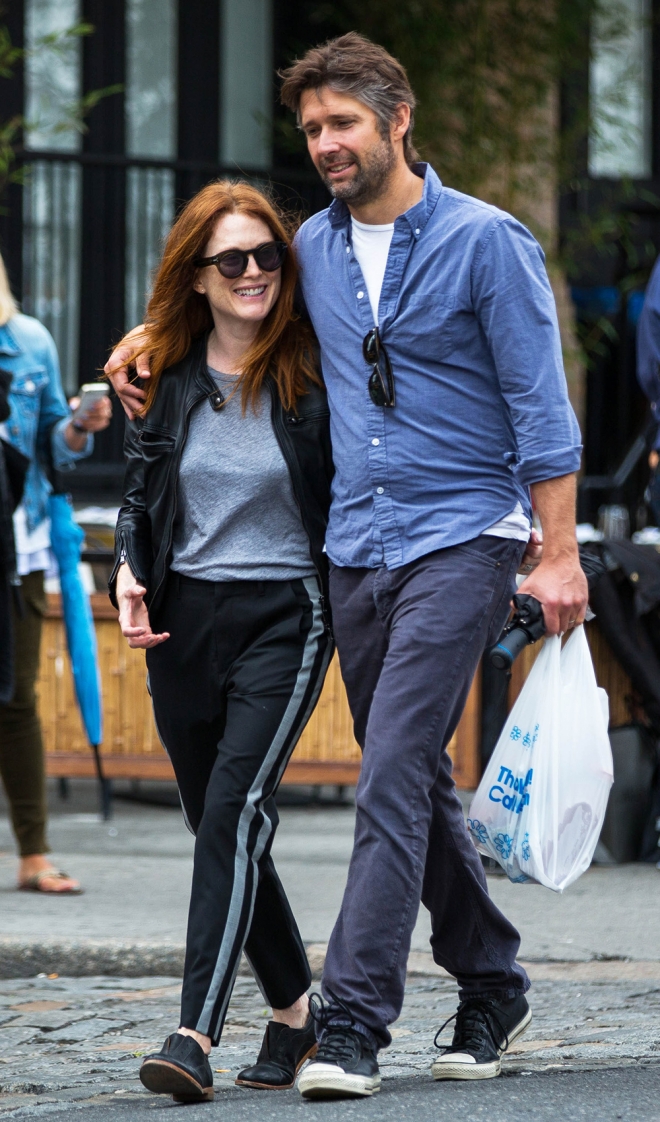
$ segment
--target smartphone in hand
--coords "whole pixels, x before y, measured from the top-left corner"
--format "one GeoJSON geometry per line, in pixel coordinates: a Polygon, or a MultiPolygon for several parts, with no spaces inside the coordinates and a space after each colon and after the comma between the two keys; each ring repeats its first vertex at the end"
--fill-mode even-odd
{"type": "Polygon", "coordinates": [[[82,385],[79,392],[80,397],[80,401],[75,411],[71,416],[71,420],[84,420],[89,414],[93,406],[100,400],[108,395],[110,386],[106,383],[91,383],[82,385]]]}

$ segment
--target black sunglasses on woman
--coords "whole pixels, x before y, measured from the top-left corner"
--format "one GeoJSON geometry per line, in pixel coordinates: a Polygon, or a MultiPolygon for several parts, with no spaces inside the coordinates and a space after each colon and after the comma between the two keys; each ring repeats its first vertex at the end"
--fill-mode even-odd
{"type": "Polygon", "coordinates": [[[249,257],[253,257],[259,269],[265,272],[275,272],[283,265],[287,251],[287,247],[285,243],[277,241],[263,243],[252,249],[247,250],[231,249],[211,257],[195,259],[194,264],[199,268],[215,265],[220,273],[227,279],[236,279],[244,274],[248,266],[249,257]]]}

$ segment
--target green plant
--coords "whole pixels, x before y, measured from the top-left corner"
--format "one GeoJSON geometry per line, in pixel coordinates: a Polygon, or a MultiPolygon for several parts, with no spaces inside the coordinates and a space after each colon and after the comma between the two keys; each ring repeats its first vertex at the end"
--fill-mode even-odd
{"type": "MultiPolygon", "coordinates": [[[[332,24],[337,32],[356,29],[382,43],[405,64],[418,98],[415,135],[417,146],[450,186],[492,201],[529,222],[547,243],[549,234],[539,217],[538,194],[550,180],[553,190],[560,190],[580,172],[581,154],[587,134],[598,130],[599,122],[592,119],[585,89],[572,98],[571,118],[559,130],[558,93],[560,85],[573,86],[587,69],[591,50],[589,28],[596,22],[600,39],[616,48],[629,29],[630,13],[626,0],[407,0],[340,0],[336,3],[311,3],[308,20],[324,28],[332,24]]],[[[618,112],[614,95],[609,124],[618,112]]],[[[626,91],[621,88],[619,96],[623,111],[626,91]]]]}
{"type": "MultiPolygon", "coordinates": [[[[43,115],[47,114],[49,132],[55,136],[68,131],[85,132],[87,128],[85,119],[102,99],[122,91],[123,85],[113,85],[89,92],[82,97],[65,99],[58,97],[59,90],[47,91],[36,117],[30,120],[23,113],[0,122],[0,200],[9,183],[24,181],[24,170],[18,161],[20,146],[24,137],[43,128],[43,115]]],[[[11,79],[19,62],[44,56],[44,61],[51,63],[55,55],[66,56],[78,39],[95,33],[92,24],[81,22],[62,30],[40,36],[30,49],[13,46],[7,26],[0,25],[0,78],[11,79]]]]}
{"type": "MultiPolygon", "coordinates": [[[[423,158],[431,162],[446,184],[500,206],[530,226],[547,251],[552,274],[573,281],[582,275],[587,259],[614,265],[621,297],[644,284],[658,248],[640,237],[640,208],[660,208],[660,201],[627,179],[605,191],[587,175],[588,138],[606,145],[609,130],[627,119],[629,97],[625,53],[631,26],[631,4],[625,0],[407,0],[339,0],[335,4],[320,1],[308,7],[308,21],[337,34],[354,28],[381,43],[405,64],[418,99],[414,140],[423,158]],[[588,74],[596,44],[609,50],[617,62],[605,109],[590,104],[588,74]],[[579,194],[581,207],[559,243],[557,200],[568,193],[579,194]]],[[[598,360],[618,337],[612,320],[604,316],[580,330],[580,341],[587,366],[598,360]]],[[[571,328],[564,323],[569,350],[571,328]]]]}

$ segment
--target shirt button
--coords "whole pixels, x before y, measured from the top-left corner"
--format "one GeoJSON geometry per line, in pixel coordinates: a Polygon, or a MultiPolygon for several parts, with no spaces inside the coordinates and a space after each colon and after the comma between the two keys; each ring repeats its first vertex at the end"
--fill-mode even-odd
{"type": "Polygon", "coordinates": [[[346,247],[346,253],[350,253],[350,247],[348,244],[346,247]]]}
{"type": "Polygon", "coordinates": [[[373,438],[371,442],[373,446],[377,446],[380,444],[380,440],[377,438],[373,438]]]}
{"type": "Polygon", "coordinates": [[[360,299],[362,299],[364,295],[364,293],[363,291],[359,291],[357,294],[357,298],[360,299]]]}
{"type": "Polygon", "coordinates": [[[418,228],[416,228],[414,232],[415,232],[415,235],[419,235],[420,233],[420,229],[418,228]]]}
{"type": "Polygon", "coordinates": [[[378,495],[379,494],[383,494],[384,492],[384,488],[381,486],[376,489],[378,495]]]}
{"type": "Polygon", "coordinates": [[[24,387],[27,392],[31,393],[35,390],[35,385],[33,381],[27,380],[24,387]]]}

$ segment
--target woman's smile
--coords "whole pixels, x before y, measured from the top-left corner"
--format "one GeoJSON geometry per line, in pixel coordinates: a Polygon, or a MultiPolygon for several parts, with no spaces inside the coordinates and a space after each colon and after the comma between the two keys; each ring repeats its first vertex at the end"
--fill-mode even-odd
{"type": "Polygon", "coordinates": [[[267,289],[267,284],[263,284],[259,285],[246,286],[234,289],[234,294],[243,299],[259,299],[264,295],[267,289]]]}

